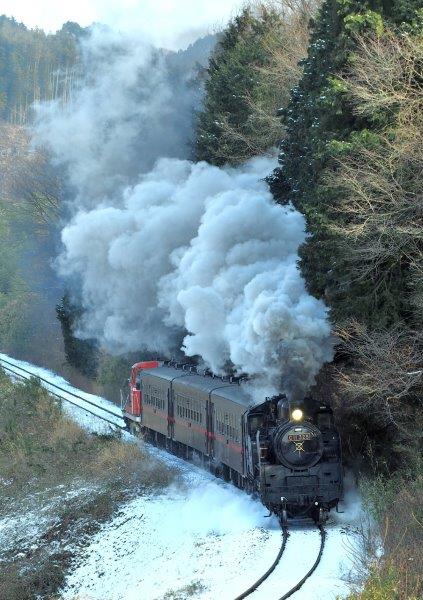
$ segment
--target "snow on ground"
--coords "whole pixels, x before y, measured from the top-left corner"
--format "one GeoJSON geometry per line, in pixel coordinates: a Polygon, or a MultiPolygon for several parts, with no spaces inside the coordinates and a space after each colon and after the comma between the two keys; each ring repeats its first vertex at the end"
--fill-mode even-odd
{"type": "Polygon", "coordinates": [[[64,504],[76,498],[91,497],[95,491],[95,487],[86,487],[80,486],[70,489],[61,484],[52,488],[33,493],[30,497],[22,497],[7,506],[8,511],[5,516],[0,517],[0,555],[16,548],[25,549],[36,548],[43,533],[57,522],[57,516],[64,504]]]}
{"type": "MultiPolygon", "coordinates": [[[[76,567],[68,576],[62,598],[68,600],[161,600],[165,595],[194,585],[197,592],[193,597],[203,600],[232,600],[259,578],[274,560],[281,542],[281,533],[275,518],[266,518],[266,509],[257,501],[230,485],[216,479],[203,470],[155,448],[150,448],[151,453],[174,469],[178,475],[177,482],[159,494],[141,496],[123,505],[114,519],[102,527],[84,550],[77,549],[76,567]]],[[[354,551],[360,544],[361,503],[353,488],[348,492],[340,514],[333,513],[327,527],[327,540],[322,560],[315,573],[294,596],[294,600],[330,600],[348,595],[348,574],[353,567],[354,551]]],[[[276,570],[251,597],[257,600],[277,599],[303,577],[316,558],[320,540],[318,532],[313,525],[293,525],[285,552],[276,570]]],[[[77,390],[62,378],[49,371],[0,354],[0,360],[4,359],[67,390],[114,410],[119,420],[119,408],[106,400],[77,390]]],[[[74,419],[93,432],[102,427],[94,417],[64,402],[64,407],[74,419]]]]}
{"type": "MultiPolygon", "coordinates": [[[[265,518],[266,511],[260,503],[233,487],[211,476],[200,469],[171,456],[170,461],[179,471],[182,477],[182,485],[171,487],[159,495],[140,497],[122,507],[119,516],[103,527],[79,557],[79,565],[68,578],[63,597],[68,600],[160,600],[172,591],[182,590],[195,582],[203,587],[194,597],[203,600],[232,600],[262,575],[274,560],[281,542],[281,533],[275,518],[265,518]]],[[[310,580],[293,596],[294,600],[329,600],[348,595],[349,587],[345,579],[352,566],[353,557],[352,548],[359,544],[358,528],[359,502],[353,497],[344,514],[333,517],[327,528],[327,540],[322,562],[310,580]]],[[[257,600],[275,600],[301,579],[312,565],[317,555],[321,538],[313,525],[292,526],[286,550],[275,572],[251,597],[257,600]]],[[[156,455],[167,460],[163,453],[155,450],[156,455]]]]}

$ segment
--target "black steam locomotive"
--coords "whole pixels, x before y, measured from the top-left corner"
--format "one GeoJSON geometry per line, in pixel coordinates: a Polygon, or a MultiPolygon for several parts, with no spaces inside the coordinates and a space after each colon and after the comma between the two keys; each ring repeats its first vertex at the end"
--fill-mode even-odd
{"type": "Polygon", "coordinates": [[[138,363],[132,367],[129,392],[123,402],[124,416],[130,431],[187,459],[196,458],[211,470],[241,488],[258,493],[264,505],[278,516],[283,524],[291,517],[309,516],[319,523],[325,522],[330,509],[337,506],[342,494],[342,473],[340,439],[334,424],[332,412],[329,407],[307,398],[300,402],[291,402],[284,396],[267,398],[260,404],[254,403],[243,385],[233,380],[198,373],[194,367],[179,367],[173,364],[151,361],[138,363]]]}

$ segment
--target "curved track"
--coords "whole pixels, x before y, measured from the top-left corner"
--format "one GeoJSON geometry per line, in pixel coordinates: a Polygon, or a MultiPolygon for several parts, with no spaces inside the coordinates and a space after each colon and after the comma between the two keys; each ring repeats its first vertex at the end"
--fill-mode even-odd
{"type": "MultiPolygon", "coordinates": [[[[289,535],[285,526],[283,529],[283,537],[281,547],[275,560],[271,566],[256,582],[240,595],[235,598],[235,600],[242,600],[255,592],[258,588],[273,572],[279,563],[285,549],[289,535]]],[[[321,538],[319,551],[316,559],[312,566],[302,579],[282,596],[277,600],[286,600],[289,598],[301,588],[307,580],[314,572],[319,564],[323,553],[326,537],[326,533],[322,525],[318,526],[321,538]]]]}
{"type": "Polygon", "coordinates": [[[322,525],[318,526],[320,533],[321,539],[320,546],[317,558],[313,565],[303,578],[294,586],[287,592],[278,599],[280,600],[285,600],[290,597],[301,588],[308,578],[313,574],[320,562],[323,553],[326,537],[326,533],[322,525]]]}
{"type": "Polygon", "coordinates": [[[286,546],[289,535],[286,527],[283,527],[282,532],[282,543],[276,558],[269,569],[251,586],[244,592],[241,595],[237,596],[235,600],[242,600],[254,592],[271,574],[275,569],[279,562],[282,556],[286,546]]]}

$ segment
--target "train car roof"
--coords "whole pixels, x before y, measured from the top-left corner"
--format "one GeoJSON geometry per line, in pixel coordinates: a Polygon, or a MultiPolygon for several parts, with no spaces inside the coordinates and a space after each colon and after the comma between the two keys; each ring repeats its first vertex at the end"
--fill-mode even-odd
{"type": "Polygon", "coordinates": [[[218,377],[204,376],[194,373],[173,367],[165,366],[161,367],[143,370],[141,374],[147,374],[151,376],[170,381],[180,382],[202,391],[208,394],[212,392],[220,397],[224,398],[247,407],[252,406],[254,403],[250,395],[243,386],[236,383],[231,383],[227,380],[218,377]]]}
{"type": "Polygon", "coordinates": [[[173,367],[163,366],[155,368],[147,369],[143,369],[141,372],[142,375],[146,374],[164,379],[170,381],[171,381],[177,377],[186,376],[190,375],[190,373],[181,369],[177,369],[173,367]]]}
{"type": "Polygon", "coordinates": [[[227,384],[227,385],[216,390],[212,393],[215,395],[229,400],[237,404],[243,405],[247,408],[253,406],[255,403],[250,395],[246,389],[242,385],[232,384],[227,384]]]}

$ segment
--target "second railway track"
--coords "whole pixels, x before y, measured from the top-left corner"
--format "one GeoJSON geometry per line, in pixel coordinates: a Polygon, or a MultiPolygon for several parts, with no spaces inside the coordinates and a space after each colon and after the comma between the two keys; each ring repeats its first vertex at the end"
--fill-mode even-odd
{"type": "Polygon", "coordinates": [[[56,384],[33,372],[19,365],[0,357],[0,367],[9,373],[23,380],[37,379],[47,390],[51,394],[60,400],[67,402],[76,407],[120,429],[126,429],[119,406],[115,411],[92,400],[56,384]]]}

